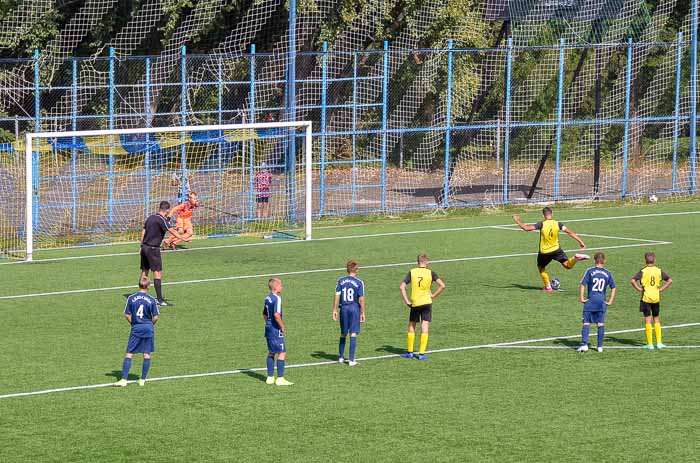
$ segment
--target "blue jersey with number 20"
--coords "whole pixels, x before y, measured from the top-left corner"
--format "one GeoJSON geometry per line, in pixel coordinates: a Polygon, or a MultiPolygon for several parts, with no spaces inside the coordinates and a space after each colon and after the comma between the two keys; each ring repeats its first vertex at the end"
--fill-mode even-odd
{"type": "Polygon", "coordinates": [[[587,269],[580,284],[587,287],[588,301],[584,306],[584,311],[606,311],[607,307],[606,300],[606,296],[607,288],[615,288],[615,283],[612,274],[605,268],[592,267],[587,269]]]}

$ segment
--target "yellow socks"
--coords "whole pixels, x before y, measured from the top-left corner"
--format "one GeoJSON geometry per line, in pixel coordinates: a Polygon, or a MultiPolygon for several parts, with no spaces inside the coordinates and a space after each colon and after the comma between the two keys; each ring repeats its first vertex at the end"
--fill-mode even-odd
{"type": "Polygon", "coordinates": [[[414,332],[410,332],[408,333],[407,334],[407,352],[412,353],[414,350],[415,333],[414,332]]]}
{"type": "Polygon", "coordinates": [[[572,269],[575,265],[577,261],[576,260],[574,257],[572,257],[567,260],[567,267],[568,269],[572,269]]]}
{"type": "Polygon", "coordinates": [[[645,324],[645,328],[647,343],[647,345],[652,345],[653,343],[652,330],[652,326],[649,322],[648,324],[645,324]]]}
{"type": "Polygon", "coordinates": [[[656,335],[656,340],[657,344],[662,344],[662,339],[661,326],[660,322],[655,322],[654,326],[654,330],[656,335]]]}
{"type": "Polygon", "coordinates": [[[429,337],[429,333],[421,333],[420,338],[420,342],[419,353],[424,355],[427,347],[429,337]]]}
{"type": "Polygon", "coordinates": [[[550,287],[550,278],[547,272],[543,270],[540,273],[541,278],[545,286],[546,287],[550,287]]]}

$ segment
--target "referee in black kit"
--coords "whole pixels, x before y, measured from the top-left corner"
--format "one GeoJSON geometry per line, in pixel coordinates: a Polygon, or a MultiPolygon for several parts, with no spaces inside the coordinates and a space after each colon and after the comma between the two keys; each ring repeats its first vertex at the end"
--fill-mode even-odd
{"type": "Polygon", "coordinates": [[[158,305],[163,306],[167,306],[171,305],[163,298],[161,286],[162,270],[162,263],[160,251],[161,244],[167,232],[169,232],[177,238],[182,239],[184,238],[171,226],[166,216],[170,208],[170,203],[167,201],[161,201],[159,205],[159,210],[157,214],[153,214],[146,219],[141,235],[141,248],[140,252],[141,260],[141,278],[148,276],[149,271],[153,271],[153,279],[157,297],[158,305]]]}

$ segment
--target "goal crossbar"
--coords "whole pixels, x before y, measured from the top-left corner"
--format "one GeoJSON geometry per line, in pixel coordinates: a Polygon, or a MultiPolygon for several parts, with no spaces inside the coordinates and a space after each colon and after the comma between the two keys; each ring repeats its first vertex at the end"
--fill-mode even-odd
{"type": "Polygon", "coordinates": [[[197,132],[235,130],[247,130],[285,128],[295,128],[304,130],[304,140],[305,212],[304,216],[305,226],[305,240],[312,240],[312,121],[289,121],[281,122],[231,124],[138,128],[103,130],[93,130],[50,132],[34,132],[25,134],[25,161],[26,171],[25,175],[26,189],[25,235],[26,241],[26,261],[32,261],[34,248],[34,229],[33,225],[34,203],[34,193],[33,189],[34,175],[34,164],[33,159],[34,141],[40,139],[47,139],[102,136],[134,135],[143,134],[197,132]]]}

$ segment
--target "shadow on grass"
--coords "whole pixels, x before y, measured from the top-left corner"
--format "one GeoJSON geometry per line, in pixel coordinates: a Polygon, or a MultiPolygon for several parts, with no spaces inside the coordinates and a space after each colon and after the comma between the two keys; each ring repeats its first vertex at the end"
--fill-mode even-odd
{"type": "Polygon", "coordinates": [[[395,354],[402,354],[406,352],[406,348],[399,348],[395,346],[388,345],[384,345],[376,349],[377,352],[383,352],[395,354]]]}
{"type": "Polygon", "coordinates": [[[632,339],[619,338],[614,336],[605,336],[605,342],[612,342],[623,345],[636,346],[642,346],[646,344],[646,343],[640,340],[632,339]]]}
{"type": "MultiPolygon", "coordinates": [[[[110,377],[112,377],[118,380],[122,380],[122,371],[120,370],[113,370],[113,371],[105,373],[105,376],[110,377]]],[[[135,380],[140,379],[138,378],[140,377],[135,374],[131,373],[129,373],[128,378],[128,380],[135,380]]]]}
{"type": "Polygon", "coordinates": [[[581,345],[581,342],[580,338],[574,338],[572,339],[557,339],[553,341],[553,344],[558,345],[563,345],[568,347],[575,348],[581,345]]]}
{"type": "Polygon", "coordinates": [[[311,357],[318,359],[333,360],[338,360],[338,355],[336,354],[331,354],[326,352],[320,351],[316,351],[311,354],[311,357]]]}
{"type": "Polygon", "coordinates": [[[241,373],[242,374],[258,380],[264,382],[266,381],[266,375],[257,371],[249,370],[242,370],[241,373]]]}
{"type": "Polygon", "coordinates": [[[539,286],[524,285],[520,284],[514,283],[507,285],[496,285],[482,284],[482,286],[499,289],[515,289],[532,291],[534,290],[541,291],[543,287],[539,286]]]}

